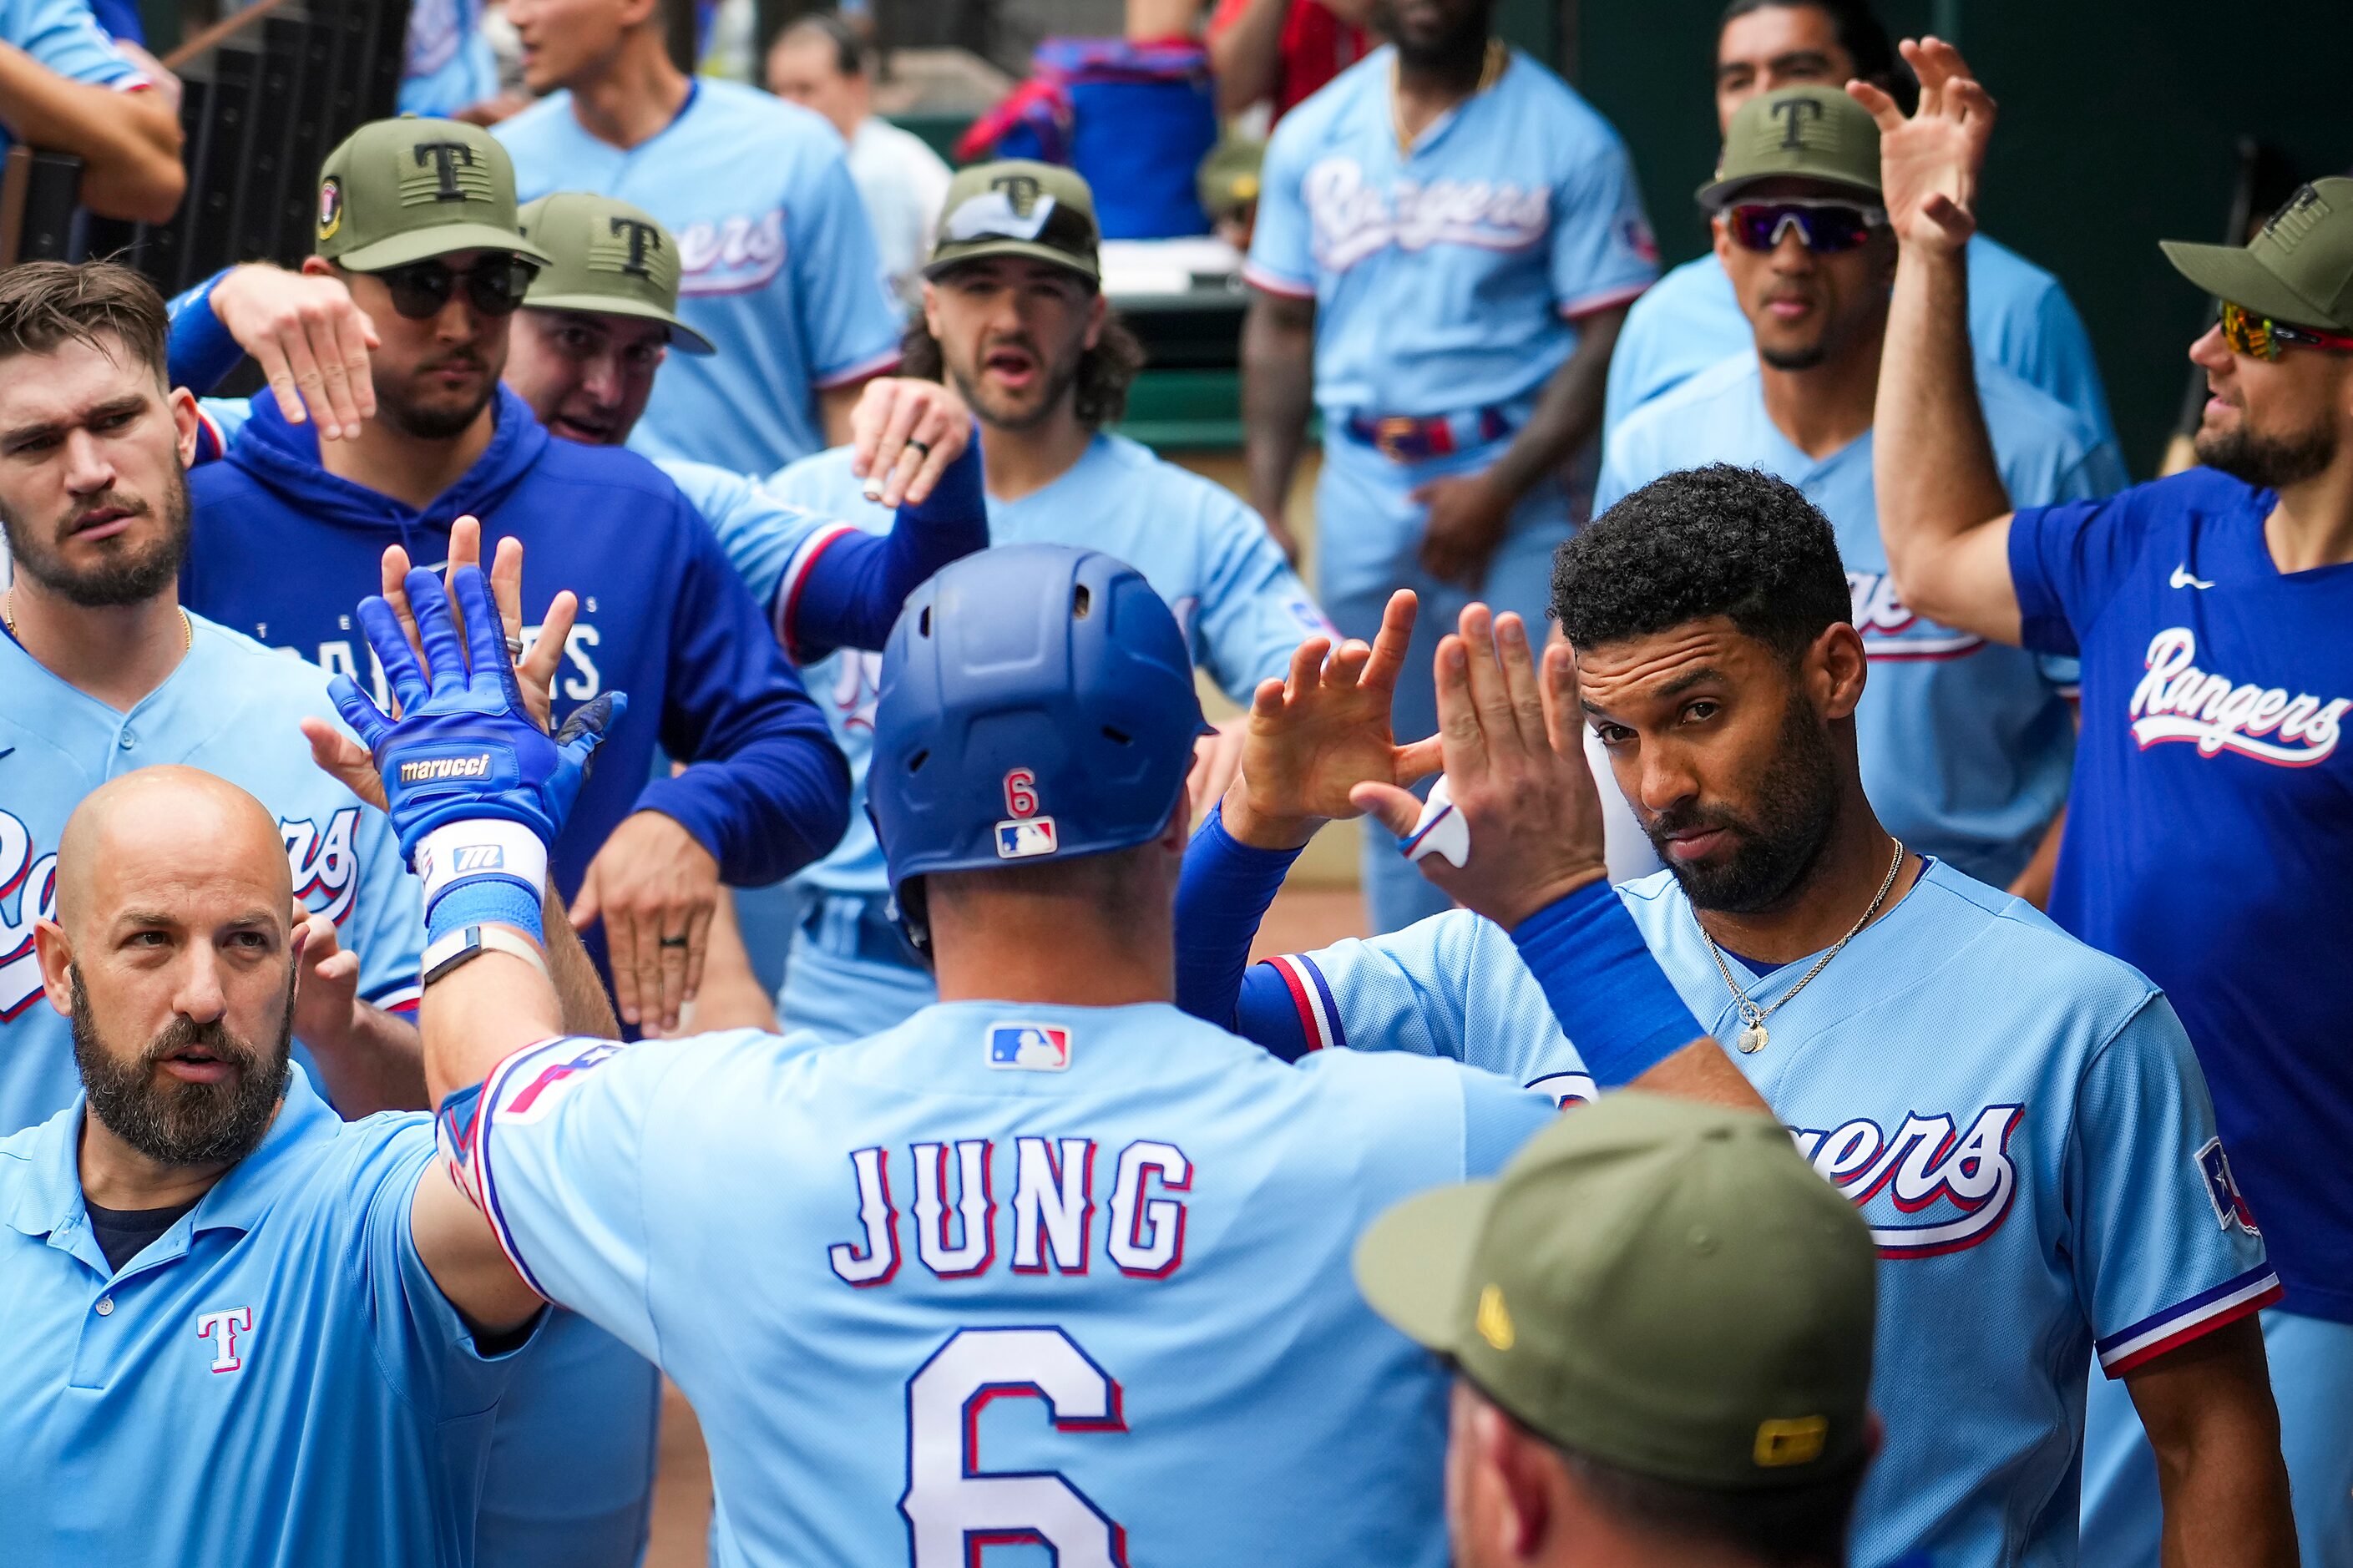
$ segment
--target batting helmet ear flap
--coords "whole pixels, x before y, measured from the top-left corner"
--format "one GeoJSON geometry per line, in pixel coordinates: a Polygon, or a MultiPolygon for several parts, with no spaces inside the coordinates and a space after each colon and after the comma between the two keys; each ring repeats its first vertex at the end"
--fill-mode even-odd
{"type": "Polygon", "coordinates": [[[910,595],[885,650],[875,713],[868,806],[910,939],[927,943],[917,879],[927,874],[1104,853],[1147,842],[1161,831],[1182,792],[1202,722],[1187,643],[1172,612],[1137,572],[1108,555],[1059,545],[997,546],[952,563],[910,595]]]}

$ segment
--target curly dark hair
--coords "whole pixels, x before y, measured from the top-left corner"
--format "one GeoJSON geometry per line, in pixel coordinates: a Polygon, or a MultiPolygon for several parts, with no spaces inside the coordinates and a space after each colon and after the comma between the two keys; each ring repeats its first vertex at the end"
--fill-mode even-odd
{"type": "MultiPolygon", "coordinates": [[[[1074,411],[1080,422],[1092,430],[1117,424],[1124,416],[1129,390],[1146,360],[1144,345],[1115,310],[1107,313],[1095,346],[1080,355],[1073,395],[1074,411]]],[[[939,382],[944,376],[943,354],[920,310],[913,313],[902,340],[900,375],[939,382]]]]}
{"type": "Polygon", "coordinates": [[[1626,496],[1557,549],[1553,565],[1552,608],[1571,645],[1582,648],[1657,633],[1694,620],[1726,615],[1741,633],[1765,642],[1792,662],[1831,624],[1852,621],[1852,600],[1831,523],[1797,489],[1781,479],[1755,470],[1719,464],[1669,473],[1626,496]]]}

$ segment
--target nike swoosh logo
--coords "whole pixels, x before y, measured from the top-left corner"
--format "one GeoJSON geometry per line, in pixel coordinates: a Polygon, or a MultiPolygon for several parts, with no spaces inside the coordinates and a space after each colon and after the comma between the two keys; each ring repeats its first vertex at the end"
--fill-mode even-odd
{"type": "Polygon", "coordinates": [[[2202,590],[2215,586],[2212,582],[2201,579],[2190,574],[2183,563],[2175,568],[2170,578],[2170,586],[2175,589],[2192,587],[2202,590]]]}

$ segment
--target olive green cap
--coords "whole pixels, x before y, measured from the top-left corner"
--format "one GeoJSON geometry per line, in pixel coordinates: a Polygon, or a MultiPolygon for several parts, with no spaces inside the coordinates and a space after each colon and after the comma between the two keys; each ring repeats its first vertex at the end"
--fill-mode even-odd
{"type": "Polygon", "coordinates": [[[1099,282],[1099,234],[1092,192],[1085,180],[1071,169],[1030,161],[1007,160],[966,167],[955,174],[944,201],[934,248],[923,272],[929,279],[961,262],[998,256],[1025,257],[1060,266],[1099,282]]]}
{"type": "Polygon", "coordinates": [[[1868,1452],[1876,1250],[1861,1215],[1798,1154],[1788,1131],[1765,1116],[1622,1090],[1567,1112],[1530,1141],[1494,1180],[1430,1190],[1390,1208],[1365,1234],[1355,1253],[1356,1278],[1372,1307],[1410,1338],[1453,1361],[1473,1385],[1526,1426],[1563,1447],[1642,1476],[1715,1489],[1761,1489],[1811,1484],[1861,1465],[1868,1452]]]}
{"type": "Polygon", "coordinates": [[[2353,178],[2329,177],[2302,185],[2244,247],[2161,241],[2161,249],[2179,272],[2211,294],[2259,314],[2292,323],[2353,333],[2353,178]]]}
{"type": "Polygon", "coordinates": [[[1701,208],[1713,214],[1734,203],[1746,188],[1767,180],[1802,178],[1847,188],[1876,204],[1882,191],[1879,131],[1870,113],[1840,89],[1807,84],[1754,96],[1735,111],[1728,127],[1715,178],[1695,193],[1701,208]]]}
{"type": "Polygon", "coordinates": [[[1261,169],[1266,144],[1263,141],[1229,135],[1219,141],[1197,170],[1198,196],[1202,208],[1213,218],[1240,210],[1258,199],[1261,182],[1261,169]]]}
{"type": "Polygon", "coordinates": [[[484,129],[449,120],[406,116],[363,124],[328,154],[320,170],[315,234],[316,254],[357,272],[381,270],[468,249],[501,250],[543,265],[549,258],[519,233],[512,165],[503,147],[484,129]]]}
{"type": "Polygon", "coordinates": [[[526,308],[623,316],[661,323],[669,328],[669,342],[685,352],[704,356],[715,352],[714,344],[675,314],[682,271],[674,238],[658,220],[638,207],[614,198],[579,192],[562,192],[526,204],[519,213],[521,233],[548,253],[548,264],[534,275],[523,302],[526,308]]]}

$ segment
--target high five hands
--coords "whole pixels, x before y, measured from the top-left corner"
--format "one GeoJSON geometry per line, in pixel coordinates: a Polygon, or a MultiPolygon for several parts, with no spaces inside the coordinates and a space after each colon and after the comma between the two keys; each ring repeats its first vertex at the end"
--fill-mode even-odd
{"type": "Polygon", "coordinates": [[[1556,644],[1539,660],[1518,616],[1493,616],[1484,605],[1470,605],[1435,654],[1440,733],[1402,746],[1395,742],[1389,717],[1395,681],[1410,639],[1418,605],[1410,591],[1393,595],[1374,644],[1311,639],[1299,647],[1287,680],[1263,682],[1253,697],[1239,774],[1220,807],[1227,831],[1243,843],[1271,849],[1302,846],[1325,819],[1371,814],[1402,839],[1412,831],[1422,806],[1408,787],[1443,767],[1455,806],[1469,827],[1470,850],[1461,868],[1434,855],[1418,861],[1425,876],[1461,903],[1508,928],[1605,872],[1602,806],[1585,757],[1573,660],[1567,645],[1556,644]]]}

